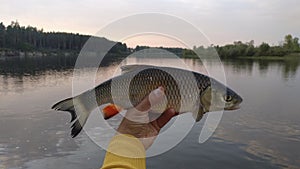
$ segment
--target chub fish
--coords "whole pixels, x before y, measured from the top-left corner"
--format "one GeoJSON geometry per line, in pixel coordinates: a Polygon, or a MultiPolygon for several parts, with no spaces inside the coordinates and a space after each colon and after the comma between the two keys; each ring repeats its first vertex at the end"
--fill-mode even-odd
{"type": "Polygon", "coordinates": [[[181,69],[169,67],[161,67],[146,65],[129,65],[121,67],[123,73],[100,84],[96,87],[74,97],[63,100],[55,104],[52,108],[53,109],[61,111],[67,111],[71,113],[72,128],[71,133],[72,137],[75,137],[79,134],[87,120],[89,115],[93,110],[102,105],[107,105],[101,110],[105,119],[108,119],[117,114],[123,109],[128,109],[135,106],[153,90],[161,86],[165,89],[165,101],[160,104],[154,106],[150,111],[158,112],[162,112],[167,108],[174,108],[175,111],[181,113],[192,112],[196,122],[200,120],[204,114],[211,111],[226,110],[234,110],[239,108],[239,104],[242,102],[242,98],[235,92],[218,81],[212,78],[197,72],[181,69]]]}

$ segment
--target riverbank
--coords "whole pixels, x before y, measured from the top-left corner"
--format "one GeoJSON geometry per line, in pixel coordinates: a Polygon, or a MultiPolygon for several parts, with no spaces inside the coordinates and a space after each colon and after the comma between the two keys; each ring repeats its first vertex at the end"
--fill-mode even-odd
{"type": "MultiPolygon", "coordinates": [[[[27,56],[32,57],[53,56],[72,56],[70,55],[77,56],[79,53],[79,51],[54,50],[36,51],[22,51],[7,49],[0,49],[0,58],[17,57],[23,57],[27,56]]],[[[260,60],[289,60],[300,59],[300,53],[293,53],[288,55],[282,56],[244,56],[233,58],[221,58],[221,60],[234,59],[241,59],[260,60]]],[[[184,53],[178,56],[178,57],[186,59],[199,59],[199,57],[195,54],[186,54],[184,53]]],[[[117,53],[114,55],[119,56],[117,53]]],[[[130,55],[130,52],[126,54],[130,55]]]]}

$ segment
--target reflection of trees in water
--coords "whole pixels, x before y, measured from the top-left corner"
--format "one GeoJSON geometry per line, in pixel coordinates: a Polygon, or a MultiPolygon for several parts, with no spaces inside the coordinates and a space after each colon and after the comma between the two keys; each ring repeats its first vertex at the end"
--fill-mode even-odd
{"type": "Polygon", "coordinates": [[[293,75],[297,72],[287,71],[284,70],[289,69],[290,65],[286,60],[266,60],[260,59],[255,62],[257,62],[260,74],[266,74],[268,70],[269,67],[273,66],[277,67],[277,68],[282,70],[284,77],[284,78],[293,77],[293,75]]]}
{"type": "Polygon", "coordinates": [[[285,62],[284,66],[283,71],[284,78],[294,78],[296,75],[298,67],[299,67],[300,59],[290,59],[283,61],[285,62]]]}
{"type": "MultiPolygon", "coordinates": [[[[77,55],[71,55],[69,56],[34,56],[16,57],[12,57],[2,58],[0,61],[0,74],[3,75],[11,76],[15,77],[22,76],[37,76],[42,74],[47,71],[52,71],[61,72],[69,69],[73,69],[75,65],[77,57],[77,55]]],[[[102,61],[100,66],[104,66],[104,67],[109,65],[113,62],[116,62],[123,58],[125,58],[125,53],[124,56],[120,54],[116,56],[116,54],[110,54],[108,53],[102,61]]],[[[89,61],[90,60],[86,60],[87,64],[84,66],[89,67],[88,63],[89,61]]]]}
{"type": "Polygon", "coordinates": [[[294,78],[297,72],[298,66],[299,68],[300,59],[296,58],[285,58],[287,59],[277,60],[259,60],[257,61],[259,66],[260,73],[266,73],[268,68],[271,66],[277,66],[280,70],[281,68],[282,73],[282,77],[285,79],[294,78]]]}
{"type": "Polygon", "coordinates": [[[253,60],[241,59],[227,59],[222,61],[226,67],[227,66],[232,67],[234,73],[238,73],[252,75],[253,70],[253,66],[254,62],[253,60]]]}
{"type": "Polygon", "coordinates": [[[282,73],[282,77],[285,79],[294,78],[297,72],[300,63],[300,59],[296,58],[284,58],[279,60],[259,59],[244,59],[226,60],[222,61],[225,65],[232,66],[234,72],[238,72],[245,73],[251,75],[253,70],[254,65],[258,65],[258,69],[260,74],[266,74],[271,66],[273,66],[277,68],[277,69],[281,69],[282,73]]]}
{"type": "Polygon", "coordinates": [[[270,65],[270,62],[267,60],[260,59],[262,60],[257,60],[258,67],[260,74],[266,74],[270,65]]]}
{"type": "Polygon", "coordinates": [[[0,87],[0,91],[5,93],[12,90],[18,92],[22,92],[27,84],[28,83],[24,82],[29,80],[35,83],[29,83],[35,86],[43,82],[49,73],[62,72],[73,67],[77,57],[71,56],[62,56],[64,57],[59,56],[55,57],[43,56],[39,57],[37,56],[35,57],[13,57],[3,58],[0,62],[0,81],[1,85],[0,87]]]}
{"type": "MultiPolygon", "coordinates": [[[[0,92],[5,93],[10,91],[21,92],[26,88],[33,88],[41,85],[45,85],[46,82],[52,83],[50,80],[51,78],[61,76],[59,77],[72,73],[74,66],[76,62],[77,56],[73,56],[37,56],[13,57],[1,58],[0,63],[0,92]]],[[[109,65],[113,60],[108,58],[103,62],[101,66],[109,65]]],[[[59,81],[56,82],[59,83],[59,81]]]]}
{"type": "Polygon", "coordinates": [[[15,76],[24,76],[30,75],[34,76],[38,75],[43,74],[43,72],[50,70],[57,71],[63,71],[74,67],[76,60],[77,56],[38,56],[32,57],[27,56],[23,57],[19,57],[5,58],[2,60],[0,60],[0,72],[2,75],[15,76]]]}
{"type": "MultiPolygon", "coordinates": [[[[11,81],[7,81],[7,77],[13,77],[14,81],[18,81],[18,84],[24,80],[24,77],[34,79],[38,79],[43,78],[43,75],[48,72],[53,72],[53,73],[69,71],[73,69],[76,62],[77,56],[40,56],[30,57],[28,56],[22,57],[2,58],[0,61],[0,73],[2,77],[1,82],[3,84],[13,83],[11,81]]],[[[253,69],[257,64],[260,74],[264,74],[268,72],[270,66],[274,66],[277,69],[281,69],[283,78],[287,79],[295,77],[300,61],[298,58],[294,59],[290,58],[278,60],[249,59],[245,59],[223,60],[224,65],[232,68],[234,73],[239,73],[244,74],[246,73],[251,76],[253,72],[253,69]]],[[[100,66],[108,66],[114,62],[118,63],[128,55],[121,55],[116,57],[112,54],[108,54],[102,62],[100,66]]]]}

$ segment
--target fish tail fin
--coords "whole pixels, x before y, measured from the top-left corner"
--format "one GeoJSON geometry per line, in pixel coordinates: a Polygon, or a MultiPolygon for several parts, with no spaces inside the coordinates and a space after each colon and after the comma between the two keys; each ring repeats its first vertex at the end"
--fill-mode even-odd
{"type": "Polygon", "coordinates": [[[89,110],[85,108],[85,106],[80,102],[79,98],[74,97],[76,98],[69,98],[61,101],[52,106],[52,109],[62,111],[68,111],[71,115],[71,121],[69,122],[73,123],[71,127],[71,135],[73,138],[77,136],[80,132],[82,129],[82,128],[86,122],[89,115],[91,111],[87,111],[89,110]]]}
{"type": "Polygon", "coordinates": [[[77,117],[76,112],[75,114],[75,109],[73,103],[73,98],[68,98],[66,99],[61,101],[53,105],[51,109],[62,111],[68,111],[71,115],[71,121],[69,122],[73,122],[77,117]]]}

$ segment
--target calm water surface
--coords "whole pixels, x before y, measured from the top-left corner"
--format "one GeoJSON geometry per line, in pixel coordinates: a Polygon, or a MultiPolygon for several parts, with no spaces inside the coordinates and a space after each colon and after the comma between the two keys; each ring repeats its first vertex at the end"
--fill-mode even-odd
{"type": "MultiPolygon", "coordinates": [[[[241,109],[224,113],[221,122],[212,137],[205,143],[199,144],[198,139],[203,120],[195,125],[186,138],[177,146],[164,154],[146,159],[148,168],[205,168],[209,169],[216,168],[300,168],[300,104],[299,100],[300,92],[300,77],[299,60],[277,61],[236,60],[223,62],[228,85],[240,94],[244,99],[241,109]]],[[[0,59],[0,169],[13,169],[17,168],[44,169],[62,168],[69,169],[95,169],[101,167],[105,151],[92,142],[85,133],[81,133],[77,138],[72,139],[69,134],[69,114],[53,111],[50,108],[55,102],[72,95],[72,84],[73,66],[75,62],[75,57],[70,57],[24,58],[0,59]]],[[[99,74],[98,83],[110,77],[116,69],[116,65],[112,64],[103,69],[109,74],[99,74]]],[[[203,67],[198,60],[183,60],[191,69],[203,72],[203,67]]],[[[150,59],[133,59],[129,63],[147,63],[150,59]]],[[[173,63],[171,59],[160,59],[152,62],[162,63],[166,62],[173,63]]],[[[84,76],[90,76],[89,68],[82,69],[84,76]]]]}

